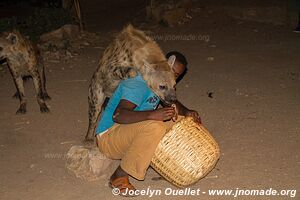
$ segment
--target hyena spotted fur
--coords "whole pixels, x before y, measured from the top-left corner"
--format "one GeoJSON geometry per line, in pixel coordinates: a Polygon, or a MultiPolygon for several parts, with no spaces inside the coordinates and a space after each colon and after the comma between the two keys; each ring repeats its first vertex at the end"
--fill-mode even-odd
{"type": "Polygon", "coordinates": [[[96,72],[93,74],[89,88],[89,94],[88,98],[89,108],[89,125],[85,140],[94,140],[95,131],[99,117],[102,111],[102,105],[106,97],[110,97],[121,80],[135,76],[140,73],[149,86],[160,98],[165,104],[170,104],[176,101],[175,84],[175,77],[172,68],[176,58],[172,56],[167,60],[157,43],[149,37],[142,31],[135,28],[131,25],[129,25],[122,30],[105,50],[100,61],[96,72]]]}
{"type": "Polygon", "coordinates": [[[37,101],[40,107],[40,111],[43,113],[50,112],[44,100],[50,99],[49,95],[47,94],[46,87],[45,71],[43,63],[38,50],[28,39],[21,35],[19,31],[15,30],[14,31],[2,33],[0,37],[0,59],[6,59],[7,64],[14,81],[17,91],[14,96],[19,98],[20,102],[20,106],[16,113],[18,114],[22,114],[26,113],[26,105],[27,101],[25,97],[24,87],[24,83],[23,79],[29,76],[32,77],[37,96],[37,101]],[[42,72],[40,77],[39,69],[42,72]]]}

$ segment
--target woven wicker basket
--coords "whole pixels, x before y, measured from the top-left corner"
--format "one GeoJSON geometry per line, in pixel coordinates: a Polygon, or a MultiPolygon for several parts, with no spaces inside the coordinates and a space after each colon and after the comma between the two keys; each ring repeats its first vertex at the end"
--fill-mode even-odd
{"type": "Polygon", "coordinates": [[[192,118],[187,117],[174,124],[173,126],[162,139],[156,149],[155,154],[151,162],[151,167],[155,169],[161,176],[176,186],[181,187],[185,187],[195,183],[206,175],[212,170],[219,158],[220,154],[219,146],[214,139],[204,127],[194,122],[192,118]]]}

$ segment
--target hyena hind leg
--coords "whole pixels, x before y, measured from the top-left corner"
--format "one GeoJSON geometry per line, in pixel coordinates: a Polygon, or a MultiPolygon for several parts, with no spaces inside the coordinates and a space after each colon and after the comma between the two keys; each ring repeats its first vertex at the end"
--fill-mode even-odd
{"type": "Polygon", "coordinates": [[[41,79],[37,70],[36,70],[32,72],[32,76],[37,96],[37,101],[40,107],[41,114],[42,113],[48,113],[49,111],[49,110],[43,98],[43,94],[42,87],[41,79]]]}
{"type": "Polygon", "coordinates": [[[102,89],[97,90],[91,89],[94,87],[90,87],[89,91],[88,102],[89,105],[88,106],[89,124],[86,136],[85,137],[85,141],[94,141],[95,132],[97,127],[97,123],[99,119],[100,115],[102,111],[102,106],[104,102],[105,98],[105,96],[102,90],[102,89]]]}
{"type": "MultiPolygon", "coordinates": [[[[45,100],[51,100],[51,98],[48,94],[46,88],[46,80],[45,71],[45,67],[43,63],[40,63],[41,67],[40,70],[41,68],[41,78],[42,94],[42,98],[45,100]]],[[[41,60],[40,62],[42,62],[41,60]]]]}
{"type": "MultiPolygon", "coordinates": [[[[18,89],[17,90],[12,97],[12,98],[19,99],[20,99],[20,95],[18,89]]],[[[22,76],[23,82],[24,84],[29,81],[29,79],[32,77],[28,76],[24,76],[23,78],[22,76]]]]}
{"type": "MultiPolygon", "coordinates": [[[[46,88],[46,83],[45,68],[43,64],[39,64],[41,65],[41,74],[40,72],[41,76],[40,76],[42,92],[41,93],[41,98],[46,101],[47,100],[51,100],[51,98],[48,94],[46,88]]],[[[25,76],[21,79],[23,79],[24,83],[28,82],[30,78],[33,78],[30,76],[25,76]]],[[[18,91],[18,89],[12,97],[18,99],[20,98],[20,96],[18,91]]]]}

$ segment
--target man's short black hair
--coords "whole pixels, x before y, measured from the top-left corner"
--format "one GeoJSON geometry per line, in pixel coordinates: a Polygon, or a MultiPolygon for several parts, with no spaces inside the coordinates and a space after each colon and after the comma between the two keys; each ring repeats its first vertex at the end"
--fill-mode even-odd
{"type": "Polygon", "coordinates": [[[170,51],[172,52],[168,52],[166,55],[167,60],[170,56],[175,55],[177,61],[184,65],[185,67],[185,68],[182,74],[180,75],[179,76],[176,80],[177,83],[184,77],[187,72],[188,68],[187,70],[187,65],[188,63],[186,58],[182,53],[175,51],[170,51]]]}
{"type": "Polygon", "coordinates": [[[185,66],[187,66],[188,63],[186,58],[182,53],[175,51],[170,51],[172,52],[168,52],[166,55],[167,60],[170,56],[175,55],[177,61],[178,61],[184,65],[185,66]]]}

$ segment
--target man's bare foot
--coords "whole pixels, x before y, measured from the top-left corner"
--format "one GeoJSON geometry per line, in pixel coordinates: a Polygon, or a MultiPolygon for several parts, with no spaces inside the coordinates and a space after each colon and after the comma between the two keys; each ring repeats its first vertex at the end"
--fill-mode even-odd
{"type": "Polygon", "coordinates": [[[113,194],[122,196],[131,197],[138,196],[135,194],[135,190],[136,190],[133,185],[129,182],[129,175],[119,166],[110,178],[109,185],[113,190],[113,194]]]}

